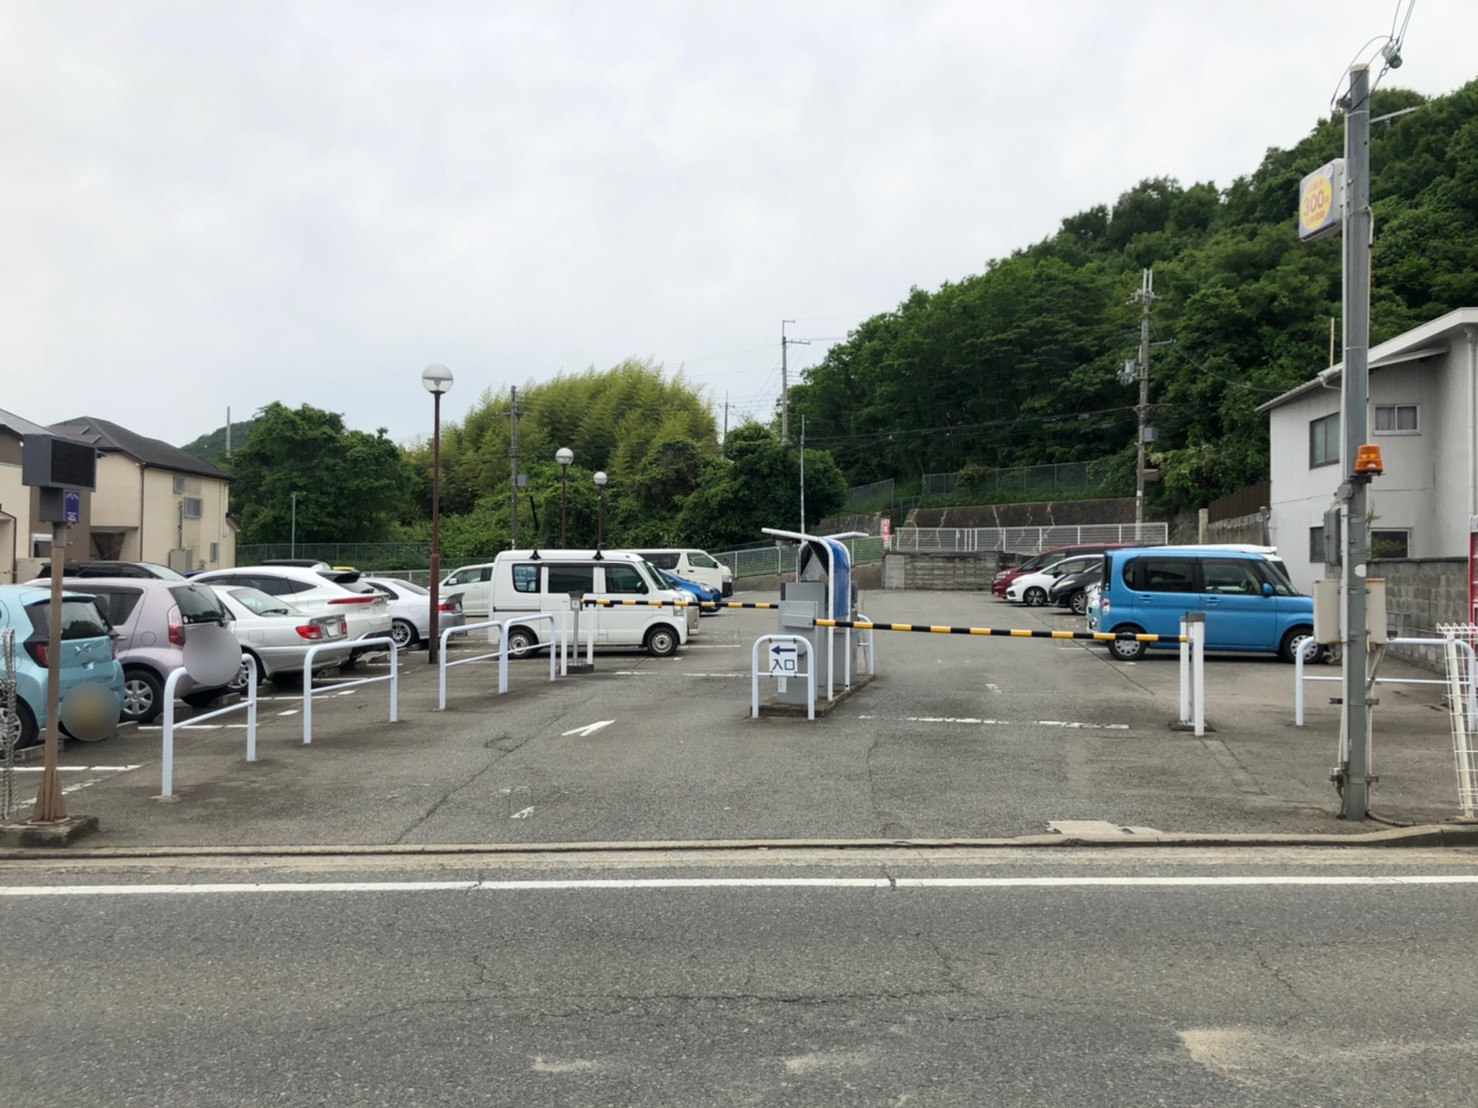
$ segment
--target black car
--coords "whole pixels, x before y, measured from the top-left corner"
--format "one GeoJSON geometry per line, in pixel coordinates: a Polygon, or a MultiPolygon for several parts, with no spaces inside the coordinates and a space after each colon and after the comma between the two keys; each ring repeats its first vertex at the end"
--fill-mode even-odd
{"type": "Polygon", "coordinates": [[[1070,608],[1073,613],[1080,615],[1086,614],[1087,608],[1086,590],[1092,585],[1098,582],[1102,573],[1102,565],[1097,565],[1077,573],[1065,575],[1052,584],[1048,591],[1048,602],[1061,607],[1070,608]]]}
{"type": "MultiPolygon", "coordinates": [[[[64,562],[63,569],[63,578],[147,578],[180,581],[185,580],[185,576],[168,567],[154,563],[115,561],[87,561],[83,562],[64,562]]],[[[51,567],[49,562],[40,567],[38,578],[47,578],[51,577],[51,567]]]]}

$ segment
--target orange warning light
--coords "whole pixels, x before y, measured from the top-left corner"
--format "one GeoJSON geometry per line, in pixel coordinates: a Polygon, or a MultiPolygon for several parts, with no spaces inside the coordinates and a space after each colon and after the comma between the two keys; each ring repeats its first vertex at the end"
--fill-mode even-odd
{"type": "Polygon", "coordinates": [[[1354,470],[1356,475],[1380,476],[1384,473],[1380,447],[1376,445],[1366,444],[1358,447],[1354,470]]]}

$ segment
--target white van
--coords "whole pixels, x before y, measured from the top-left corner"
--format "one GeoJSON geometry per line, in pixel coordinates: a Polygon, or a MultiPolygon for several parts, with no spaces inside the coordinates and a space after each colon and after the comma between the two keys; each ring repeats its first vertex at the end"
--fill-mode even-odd
{"type": "Polygon", "coordinates": [[[635,553],[541,550],[501,552],[490,567],[490,619],[509,619],[508,642],[510,653],[521,654],[550,642],[550,630],[546,621],[520,627],[515,618],[518,613],[568,612],[571,595],[616,600],[660,601],[662,605],[648,604],[599,606],[582,609],[579,616],[582,644],[593,619],[597,645],[642,647],[656,657],[672,655],[698,628],[699,608],[686,605],[691,595],[664,587],[656,571],[635,553]]]}
{"type": "Polygon", "coordinates": [[[733,571],[702,550],[669,548],[633,551],[639,556],[658,568],[675,575],[719,590],[722,596],[729,597],[733,591],[733,571]]]}

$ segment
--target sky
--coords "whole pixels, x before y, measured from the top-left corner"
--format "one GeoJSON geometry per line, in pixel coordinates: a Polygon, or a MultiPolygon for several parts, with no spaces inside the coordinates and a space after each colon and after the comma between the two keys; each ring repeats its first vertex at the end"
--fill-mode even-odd
{"type": "MultiPolygon", "coordinates": [[[[97,416],[178,445],[273,402],[316,405],[404,443],[430,435],[433,404],[418,382],[426,364],[445,363],[456,376],[442,413],[457,420],[484,394],[640,357],[682,373],[731,424],[771,414],[780,390],[781,320],[789,319],[791,381],[864,320],[1054,233],[1062,219],[1158,175],[1225,186],[1254,170],[1267,148],[1297,143],[1323,114],[1360,44],[1390,33],[1397,0],[1349,0],[1322,5],[1216,0],[844,0],[439,2],[4,0],[0,19],[0,406],[39,423],[97,416]]],[[[1441,95],[1477,76],[1478,2],[1419,0],[1408,25],[1401,69],[1383,82],[1441,95]]]]}

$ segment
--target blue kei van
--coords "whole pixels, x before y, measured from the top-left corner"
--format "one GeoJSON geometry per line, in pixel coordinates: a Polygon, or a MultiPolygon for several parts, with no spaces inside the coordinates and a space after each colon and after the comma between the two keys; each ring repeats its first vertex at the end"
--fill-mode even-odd
{"type": "MultiPolygon", "coordinates": [[[[1295,590],[1279,560],[1264,553],[1205,547],[1150,547],[1106,551],[1096,594],[1091,597],[1087,613],[1089,630],[1179,636],[1181,617],[1188,612],[1206,613],[1206,650],[1275,653],[1291,664],[1303,641],[1313,634],[1313,600],[1295,590]]],[[[1122,660],[1138,660],[1151,644],[1129,640],[1108,643],[1111,654],[1122,660]]],[[[1163,649],[1177,648],[1174,642],[1154,645],[1163,649]]]]}

